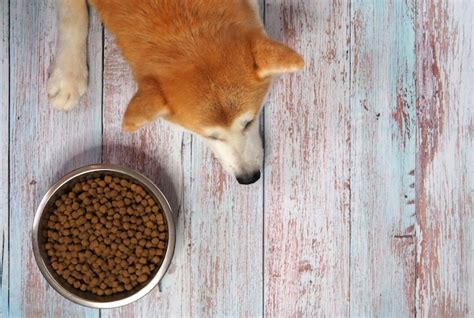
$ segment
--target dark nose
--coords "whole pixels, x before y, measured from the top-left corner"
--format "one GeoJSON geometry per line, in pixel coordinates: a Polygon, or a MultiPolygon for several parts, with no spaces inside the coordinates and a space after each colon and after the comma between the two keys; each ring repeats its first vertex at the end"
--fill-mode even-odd
{"type": "Polygon", "coordinates": [[[246,175],[237,176],[236,178],[239,183],[242,184],[246,185],[254,183],[259,179],[261,175],[260,171],[256,171],[256,172],[246,175]]]}

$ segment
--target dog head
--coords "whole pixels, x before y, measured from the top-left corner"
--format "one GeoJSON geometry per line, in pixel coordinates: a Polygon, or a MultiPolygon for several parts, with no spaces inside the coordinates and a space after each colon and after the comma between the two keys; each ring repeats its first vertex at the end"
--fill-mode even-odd
{"type": "Polygon", "coordinates": [[[225,169],[236,177],[239,183],[250,184],[259,179],[263,156],[263,151],[259,128],[259,112],[270,87],[273,75],[303,69],[303,59],[291,49],[268,38],[263,32],[253,33],[245,33],[229,31],[221,38],[200,46],[173,53],[174,57],[168,61],[162,61],[137,76],[138,90],[130,102],[124,116],[123,127],[125,131],[133,131],[160,117],[180,126],[204,138],[225,169]]]}

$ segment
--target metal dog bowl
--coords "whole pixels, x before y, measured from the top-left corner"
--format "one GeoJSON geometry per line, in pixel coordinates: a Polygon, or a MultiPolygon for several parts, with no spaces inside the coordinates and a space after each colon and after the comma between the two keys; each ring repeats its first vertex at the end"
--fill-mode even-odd
{"type": "Polygon", "coordinates": [[[33,241],[33,249],[36,261],[42,274],[53,288],[63,296],[68,299],[78,304],[95,308],[112,308],[125,305],[133,302],[141,298],[153,289],[159,282],[166,272],[169,266],[173,255],[175,244],[175,228],[171,209],[168,202],[165,197],[155,184],[146,177],[139,173],[128,168],[116,165],[106,164],[99,164],[97,165],[91,165],[80,168],[68,174],[61,179],[49,189],[41,201],[36,213],[34,220],[32,237],[33,241]],[[99,296],[86,291],[86,292],[81,291],[71,286],[60,276],[56,273],[48,262],[48,258],[44,246],[46,239],[42,234],[49,216],[52,211],[52,206],[59,197],[70,189],[72,184],[88,179],[104,175],[105,174],[126,179],[140,185],[158,202],[162,209],[165,216],[168,229],[168,241],[165,253],[161,265],[152,272],[148,281],[144,283],[137,285],[134,289],[109,296],[99,296]]]}

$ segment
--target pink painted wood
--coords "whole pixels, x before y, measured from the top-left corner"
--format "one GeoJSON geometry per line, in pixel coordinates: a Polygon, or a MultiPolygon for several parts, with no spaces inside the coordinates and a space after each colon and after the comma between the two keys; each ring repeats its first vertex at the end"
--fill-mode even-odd
{"type": "Polygon", "coordinates": [[[89,44],[90,86],[88,93],[74,110],[66,114],[55,111],[48,105],[45,87],[49,69],[52,64],[55,49],[56,19],[53,2],[19,0],[10,2],[10,63],[11,79],[10,94],[11,122],[10,161],[10,214],[9,243],[11,247],[9,255],[9,301],[6,316],[45,317],[97,317],[100,311],[78,306],[66,300],[52,289],[40,273],[36,265],[31,246],[31,231],[34,214],[40,200],[51,184],[71,169],[100,160],[101,128],[101,54],[102,48],[100,23],[96,17],[92,17],[89,44]]]}
{"type": "Polygon", "coordinates": [[[8,306],[8,243],[9,206],[8,202],[9,184],[9,88],[9,6],[8,1],[1,1],[0,4],[0,95],[0,184],[2,185],[0,188],[0,317],[7,314],[3,312],[8,306]]]}
{"type": "Polygon", "coordinates": [[[414,317],[416,243],[415,238],[415,94],[415,8],[411,0],[385,2],[374,1],[353,1],[351,5],[351,158],[351,243],[350,314],[356,317],[384,316],[414,317]]]}
{"type": "Polygon", "coordinates": [[[349,316],[349,290],[350,188],[349,184],[350,150],[350,115],[348,106],[349,94],[349,57],[347,46],[349,39],[349,3],[345,1],[295,1],[279,0],[266,2],[265,21],[270,35],[294,48],[303,54],[307,65],[304,72],[292,75],[285,75],[277,79],[265,110],[266,163],[265,168],[265,251],[265,275],[264,294],[265,314],[271,317],[302,317],[349,316]]]}
{"type": "Polygon", "coordinates": [[[474,212],[473,195],[474,191],[473,152],[474,127],[473,122],[474,109],[472,104],[474,99],[473,81],[474,75],[474,25],[473,21],[474,3],[470,1],[423,1],[418,1],[417,11],[418,15],[417,28],[425,31],[417,33],[418,64],[417,69],[417,91],[418,95],[417,110],[418,127],[417,132],[417,211],[419,243],[417,265],[417,311],[420,317],[467,317],[474,315],[474,227],[474,212]]]}

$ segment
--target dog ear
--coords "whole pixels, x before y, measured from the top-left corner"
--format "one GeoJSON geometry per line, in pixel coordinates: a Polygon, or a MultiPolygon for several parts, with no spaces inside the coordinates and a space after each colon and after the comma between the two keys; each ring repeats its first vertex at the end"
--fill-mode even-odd
{"type": "Polygon", "coordinates": [[[124,115],[122,126],[123,130],[130,132],[134,131],[142,127],[160,117],[169,113],[169,109],[166,104],[166,100],[163,94],[159,83],[152,79],[148,78],[139,82],[139,87],[137,91],[130,101],[128,106],[124,115]]]}
{"type": "Polygon", "coordinates": [[[257,74],[259,78],[264,78],[271,75],[298,71],[304,68],[304,60],[299,54],[290,48],[269,38],[264,35],[259,35],[254,38],[252,45],[252,51],[256,67],[257,74]]]}

